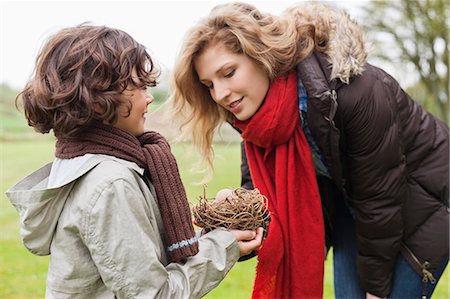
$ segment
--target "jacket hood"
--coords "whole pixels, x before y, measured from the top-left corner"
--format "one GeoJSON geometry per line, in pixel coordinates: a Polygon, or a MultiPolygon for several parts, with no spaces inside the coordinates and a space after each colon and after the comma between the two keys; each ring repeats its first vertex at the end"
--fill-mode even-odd
{"type": "Polygon", "coordinates": [[[19,214],[20,220],[20,233],[24,246],[31,252],[37,255],[49,255],[51,240],[57,224],[59,216],[64,206],[69,191],[68,188],[47,188],[49,175],[51,170],[52,163],[50,163],[25,178],[5,193],[19,214]]]}
{"type": "Polygon", "coordinates": [[[106,155],[87,155],[80,158],[79,163],[76,163],[75,159],[59,160],[66,164],[60,167],[54,166],[52,162],[48,164],[26,177],[6,192],[7,197],[19,213],[20,221],[20,233],[24,246],[32,253],[38,255],[46,255],[50,254],[50,247],[58,221],[75,181],[103,161],[112,159],[120,161],[136,171],[142,174],[143,170],[134,163],[106,155]],[[56,179],[49,187],[49,180],[50,172],[56,179]],[[71,167],[67,167],[67,163],[71,163],[71,167]]]}
{"type": "Polygon", "coordinates": [[[316,38],[323,38],[328,41],[328,46],[325,53],[331,66],[331,72],[329,80],[338,79],[344,83],[348,84],[351,77],[359,75],[363,72],[367,59],[367,52],[364,43],[364,32],[362,28],[356,21],[352,19],[348,13],[343,10],[317,3],[300,3],[286,10],[287,14],[293,16],[299,24],[310,23],[314,24],[316,33],[316,38]]]}

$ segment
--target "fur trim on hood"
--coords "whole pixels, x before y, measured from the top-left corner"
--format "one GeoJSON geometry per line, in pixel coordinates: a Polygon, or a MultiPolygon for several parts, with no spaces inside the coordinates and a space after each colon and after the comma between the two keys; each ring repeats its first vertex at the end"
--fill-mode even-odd
{"type": "Polygon", "coordinates": [[[360,25],[354,20],[350,16],[347,12],[333,7],[318,3],[301,3],[287,9],[284,14],[293,16],[298,24],[313,23],[316,29],[316,40],[323,41],[329,41],[325,52],[332,66],[331,79],[339,78],[343,83],[349,84],[349,79],[353,76],[359,75],[364,71],[364,66],[367,60],[367,52],[364,45],[364,32],[360,25]]]}

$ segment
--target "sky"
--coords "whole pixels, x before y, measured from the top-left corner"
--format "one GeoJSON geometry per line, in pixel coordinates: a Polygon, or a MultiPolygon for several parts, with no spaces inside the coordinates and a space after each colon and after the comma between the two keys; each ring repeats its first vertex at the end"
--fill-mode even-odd
{"type": "MultiPolygon", "coordinates": [[[[184,35],[190,26],[196,23],[198,19],[208,14],[212,7],[228,1],[148,1],[70,1],[66,0],[52,1],[10,1],[0,0],[0,28],[1,32],[0,41],[0,83],[5,83],[14,88],[21,89],[32,75],[36,58],[43,43],[53,34],[64,27],[75,26],[84,22],[89,22],[94,25],[104,25],[121,29],[127,32],[140,43],[147,47],[149,53],[159,64],[164,72],[171,69],[180,47],[184,35]]],[[[254,5],[260,10],[274,14],[278,14],[288,7],[299,1],[259,1],[243,0],[254,5]]],[[[348,0],[344,1],[336,1],[336,5],[345,5],[350,12],[357,0],[348,0]]]]}

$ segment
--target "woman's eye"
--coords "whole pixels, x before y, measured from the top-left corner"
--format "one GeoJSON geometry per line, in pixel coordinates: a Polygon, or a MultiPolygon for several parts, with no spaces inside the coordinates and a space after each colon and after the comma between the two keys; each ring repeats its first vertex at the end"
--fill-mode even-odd
{"type": "Polygon", "coordinates": [[[225,77],[228,78],[233,76],[235,72],[234,68],[233,70],[229,71],[225,74],[225,77]]]}

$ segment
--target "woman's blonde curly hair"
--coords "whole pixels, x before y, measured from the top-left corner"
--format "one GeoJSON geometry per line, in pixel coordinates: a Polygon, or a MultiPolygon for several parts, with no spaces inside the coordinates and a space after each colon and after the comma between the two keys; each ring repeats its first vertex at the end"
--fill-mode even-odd
{"type": "Polygon", "coordinates": [[[281,74],[292,70],[298,62],[308,56],[315,49],[322,52],[326,52],[329,38],[327,31],[321,29],[327,26],[315,26],[315,22],[302,12],[302,5],[297,5],[289,9],[281,16],[276,16],[260,12],[257,8],[249,4],[237,2],[215,6],[211,11],[209,15],[202,19],[187,32],[174,68],[171,80],[171,91],[170,100],[173,117],[183,119],[181,127],[184,135],[188,134],[192,136],[193,145],[197,147],[207,163],[208,175],[212,175],[214,154],[212,147],[213,136],[216,129],[230,117],[229,112],[215,103],[211,97],[208,89],[200,82],[194,67],[194,60],[209,46],[219,43],[234,53],[245,54],[261,66],[271,80],[281,74]]]}

